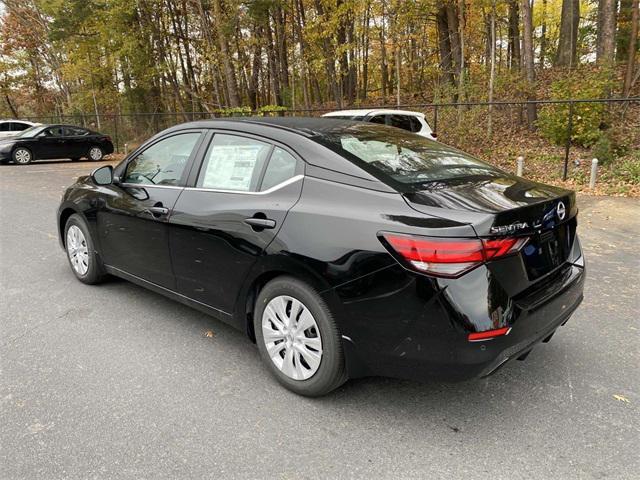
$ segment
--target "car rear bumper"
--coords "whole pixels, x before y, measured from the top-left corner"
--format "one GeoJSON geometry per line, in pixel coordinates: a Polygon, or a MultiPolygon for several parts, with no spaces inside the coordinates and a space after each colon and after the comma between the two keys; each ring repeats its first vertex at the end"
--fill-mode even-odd
{"type": "Polygon", "coordinates": [[[368,321],[361,317],[366,314],[366,300],[345,302],[345,323],[343,342],[349,375],[353,377],[376,375],[417,380],[436,379],[448,381],[458,381],[487,376],[514,358],[524,358],[535,345],[549,339],[560,325],[564,325],[582,301],[585,276],[584,266],[569,264],[541,289],[522,298],[507,299],[513,311],[508,324],[511,329],[508,335],[471,343],[468,339],[468,320],[443,290],[426,301],[417,281],[402,291],[384,297],[385,301],[406,312],[414,311],[414,318],[406,319],[389,317],[386,325],[372,303],[368,321]],[[353,315],[359,315],[354,323],[353,315]],[[413,302],[411,296],[419,298],[413,302]]]}

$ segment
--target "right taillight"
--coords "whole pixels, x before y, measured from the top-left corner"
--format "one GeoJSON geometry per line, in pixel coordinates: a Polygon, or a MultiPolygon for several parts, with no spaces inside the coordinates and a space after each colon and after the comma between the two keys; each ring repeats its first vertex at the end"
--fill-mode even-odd
{"type": "Polygon", "coordinates": [[[467,238],[430,237],[413,235],[389,233],[381,233],[381,237],[387,249],[406,266],[414,270],[436,276],[451,278],[458,277],[486,261],[499,258],[517,251],[527,242],[526,238],[501,238],[489,239],[467,238]]]}

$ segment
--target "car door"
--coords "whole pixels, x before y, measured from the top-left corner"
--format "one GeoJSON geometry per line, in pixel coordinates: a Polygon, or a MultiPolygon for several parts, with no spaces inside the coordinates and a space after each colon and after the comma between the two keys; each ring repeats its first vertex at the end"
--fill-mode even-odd
{"type": "Polygon", "coordinates": [[[67,155],[71,158],[79,158],[87,155],[89,148],[88,142],[87,140],[90,132],[84,128],[68,126],[66,129],[66,141],[67,155]]]}
{"type": "Polygon", "coordinates": [[[97,219],[102,256],[106,264],[163,287],[175,290],[175,280],[171,265],[169,250],[168,223],[175,203],[182,191],[190,168],[203,135],[201,129],[175,133],[161,138],[134,154],[130,160],[115,172],[120,177],[111,188],[111,194],[104,196],[103,204],[99,206],[97,219]]]}
{"type": "Polygon", "coordinates": [[[34,156],[39,159],[51,159],[64,158],[64,141],[65,131],[63,126],[52,126],[44,130],[36,137],[35,142],[32,142],[34,156]]]}
{"type": "Polygon", "coordinates": [[[291,207],[297,202],[301,194],[304,164],[286,147],[263,139],[239,134],[215,133],[209,145],[198,173],[194,178],[192,186],[188,186],[178,200],[170,220],[170,249],[179,293],[227,313],[232,312],[237,294],[250,268],[275,237],[291,207]]]}

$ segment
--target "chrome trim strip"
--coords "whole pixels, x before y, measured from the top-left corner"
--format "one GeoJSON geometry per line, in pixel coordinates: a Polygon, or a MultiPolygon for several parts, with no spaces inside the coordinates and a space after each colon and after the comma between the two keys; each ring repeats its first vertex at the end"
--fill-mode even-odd
{"type": "Polygon", "coordinates": [[[263,195],[268,194],[285,187],[298,181],[304,178],[305,175],[299,174],[264,191],[257,192],[251,191],[227,190],[221,189],[217,189],[198,187],[185,187],[185,190],[194,191],[214,192],[221,193],[228,193],[250,195],[263,195]]]}
{"type": "Polygon", "coordinates": [[[186,187],[178,186],[166,185],[144,184],[119,183],[120,188],[121,187],[134,188],[153,188],[174,189],[178,189],[182,190],[186,187]]]}

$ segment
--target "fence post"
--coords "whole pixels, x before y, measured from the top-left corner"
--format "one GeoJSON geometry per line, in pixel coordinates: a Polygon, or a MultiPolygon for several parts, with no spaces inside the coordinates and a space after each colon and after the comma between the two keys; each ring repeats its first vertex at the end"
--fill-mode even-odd
{"type": "Polygon", "coordinates": [[[589,188],[592,189],[595,187],[597,174],[598,164],[598,160],[599,159],[596,158],[592,159],[591,171],[589,184],[589,188]]]}
{"type": "Polygon", "coordinates": [[[517,176],[521,176],[523,175],[524,163],[524,158],[523,156],[519,156],[518,158],[517,156],[517,170],[516,174],[517,176]]]}
{"type": "Polygon", "coordinates": [[[432,131],[437,134],[438,118],[438,104],[434,104],[434,122],[432,131]]]}
{"type": "Polygon", "coordinates": [[[567,138],[565,148],[565,154],[563,172],[563,181],[567,181],[568,172],[568,168],[569,156],[571,144],[571,139],[573,127],[573,123],[574,105],[573,101],[569,101],[569,109],[567,129],[567,138]]]}
{"type": "Polygon", "coordinates": [[[114,115],[114,131],[115,149],[115,153],[119,153],[119,142],[118,121],[118,115],[114,115]]]}

